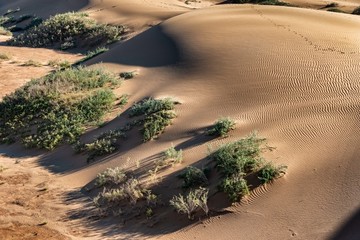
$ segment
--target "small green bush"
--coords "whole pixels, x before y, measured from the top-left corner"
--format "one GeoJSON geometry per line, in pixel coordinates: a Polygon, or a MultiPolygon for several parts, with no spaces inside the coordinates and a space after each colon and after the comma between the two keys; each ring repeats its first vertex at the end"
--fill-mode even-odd
{"type": "Polygon", "coordinates": [[[182,150],[177,150],[172,146],[171,146],[163,152],[164,156],[163,160],[167,162],[169,165],[173,165],[177,164],[182,163],[183,159],[183,154],[182,150]]]}
{"type": "Polygon", "coordinates": [[[143,115],[150,115],[150,114],[162,111],[166,111],[173,110],[175,106],[175,102],[172,99],[168,98],[162,99],[158,99],[148,98],[139,103],[134,104],[134,105],[130,110],[130,117],[138,116],[143,115]]]}
{"type": "Polygon", "coordinates": [[[122,168],[117,167],[115,168],[109,168],[103,172],[98,174],[95,181],[95,185],[99,187],[106,185],[112,184],[113,186],[114,184],[116,185],[120,184],[126,181],[127,180],[127,176],[122,168]]]}
{"type": "Polygon", "coordinates": [[[122,26],[111,26],[102,24],[98,24],[95,20],[88,18],[86,14],[82,13],[65,13],[53,16],[36,26],[29,29],[25,32],[8,41],[10,45],[34,47],[47,47],[60,46],[61,49],[66,49],[76,47],[89,47],[102,46],[110,43],[119,40],[121,35],[125,33],[125,28],[122,26]]]}
{"type": "Polygon", "coordinates": [[[207,132],[208,135],[215,135],[223,137],[226,137],[230,131],[235,129],[235,121],[229,118],[219,118],[215,123],[213,127],[209,130],[207,132]]]}
{"type": "Polygon", "coordinates": [[[189,219],[193,219],[193,215],[200,209],[201,209],[206,213],[204,214],[208,214],[209,210],[207,205],[208,195],[208,189],[202,188],[198,188],[200,189],[191,190],[185,197],[181,194],[178,195],[180,196],[174,196],[170,201],[170,205],[174,207],[178,213],[183,214],[187,214],[188,218],[189,219]]]}
{"type": "Polygon", "coordinates": [[[360,7],[358,7],[354,9],[352,13],[352,14],[359,15],[360,15],[360,7]]]}
{"type": "Polygon", "coordinates": [[[126,80],[129,79],[131,79],[135,77],[136,73],[135,71],[131,72],[124,72],[120,73],[120,77],[126,80]]]}
{"type": "Polygon", "coordinates": [[[205,186],[208,184],[208,180],[206,176],[202,170],[196,167],[190,166],[189,165],[179,176],[179,178],[183,179],[183,188],[192,188],[201,186],[205,186]]]}
{"type": "Polygon", "coordinates": [[[242,174],[234,174],[223,179],[223,180],[219,187],[222,191],[228,194],[230,200],[233,202],[239,201],[242,196],[245,196],[249,194],[249,188],[247,184],[247,181],[243,178],[242,174]]]}
{"type": "Polygon", "coordinates": [[[258,177],[261,181],[263,184],[268,183],[279,177],[283,176],[286,172],[287,166],[284,165],[276,166],[272,163],[268,163],[262,167],[259,171],[258,173],[258,177]]]}

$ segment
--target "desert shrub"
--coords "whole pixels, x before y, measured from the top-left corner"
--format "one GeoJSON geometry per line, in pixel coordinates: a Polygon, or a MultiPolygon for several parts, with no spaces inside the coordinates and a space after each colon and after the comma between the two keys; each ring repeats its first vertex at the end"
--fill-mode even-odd
{"type": "Polygon", "coordinates": [[[11,31],[10,31],[4,27],[2,26],[0,26],[0,35],[12,36],[10,35],[12,35],[11,31]]]}
{"type": "Polygon", "coordinates": [[[180,196],[174,196],[170,201],[170,205],[174,207],[177,212],[181,214],[187,214],[188,218],[192,220],[194,213],[195,213],[200,209],[198,208],[202,209],[207,215],[209,210],[207,205],[208,195],[208,189],[202,188],[198,188],[200,189],[191,190],[185,197],[181,194],[178,195],[180,196]]]}
{"type": "Polygon", "coordinates": [[[129,79],[131,79],[135,77],[136,73],[137,72],[134,71],[130,72],[124,72],[120,73],[120,77],[126,80],[129,79]]]}
{"type": "Polygon", "coordinates": [[[111,130],[102,134],[96,138],[92,142],[85,144],[83,144],[79,143],[74,146],[76,152],[86,152],[88,156],[87,160],[90,161],[94,159],[96,157],[105,155],[110,154],[114,152],[118,149],[118,147],[117,143],[119,139],[125,137],[125,134],[120,130],[111,130]]]}
{"type": "Polygon", "coordinates": [[[140,122],[144,126],[141,130],[143,137],[143,141],[145,142],[153,139],[163,132],[167,126],[171,124],[172,120],[177,115],[172,111],[176,102],[175,102],[169,98],[161,99],[156,99],[150,98],[146,99],[139,103],[136,103],[130,110],[130,117],[138,116],[143,115],[144,117],[140,122]]]}
{"type": "Polygon", "coordinates": [[[360,15],[360,7],[358,7],[354,9],[352,13],[352,14],[359,15],[360,15]]]}
{"type": "Polygon", "coordinates": [[[54,68],[58,71],[66,69],[71,68],[72,64],[68,61],[66,60],[62,61],[58,60],[50,60],[48,63],[48,65],[54,68]]]}
{"type": "Polygon", "coordinates": [[[228,118],[221,118],[217,120],[212,128],[207,131],[207,134],[211,135],[215,135],[223,137],[227,136],[230,131],[235,129],[235,121],[227,117],[228,118]]]}
{"type": "Polygon", "coordinates": [[[89,60],[109,50],[108,48],[104,47],[100,47],[96,48],[96,49],[92,51],[88,51],[86,54],[86,56],[75,63],[74,62],[74,66],[76,66],[80,65],[89,60]]]}
{"type": "Polygon", "coordinates": [[[37,67],[41,67],[42,65],[41,63],[33,60],[29,60],[25,62],[20,66],[28,66],[37,67]]]}
{"type": "Polygon", "coordinates": [[[25,33],[21,34],[10,40],[8,43],[12,45],[34,47],[46,47],[59,46],[63,49],[66,49],[76,47],[93,47],[110,43],[120,39],[120,36],[125,32],[125,28],[122,26],[112,26],[96,23],[96,21],[87,17],[86,13],[65,13],[63,14],[59,14],[51,17],[47,20],[32,28],[28,29],[25,33]]]}
{"type": "Polygon", "coordinates": [[[243,178],[242,174],[234,174],[232,175],[224,178],[221,183],[219,187],[222,191],[228,194],[229,199],[233,202],[239,201],[242,196],[245,196],[249,194],[249,188],[247,184],[247,181],[243,178]]]}
{"type": "Polygon", "coordinates": [[[122,168],[118,167],[115,168],[109,168],[107,169],[103,172],[98,174],[95,181],[95,185],[99,187],[110,184],[120,184],[127,180],[127,176],[122,168]]]}
{"type": "Polygon", "coordinates": [[[264,183],[268,183],[279,177],[283,176],[286,172],[287,166],[283,165],[276,166],[272,163],[270,162],[266,164],[259,170],[258,175],[258,177],[261,181],[264,185],[264,183]]]}
{"type": "Polygon", "coordinates": [[[186,188],[192,188],[201,186],[205,186],[208,184],[208,180],[206,176],[202,170],[196,167],[190,166],[189,165],[179,176],[179,178],[183,179],[183,187],[186,188]]]}
{"type": "Polygon", "coordinates": [[[332,8],[340,6],[339,5],[339,4],[335,2],[332,2],[327,4],[323,7],[326,8],[332,8]]]}
{"type": "Polygon", "coordinates": [[[74,143],[78,136],[84,132],[86,126],[90,124],[94,121],[98,121],[113,104],[114,97],[111,91],[105,89],[111,86],[118,84],[119,80],[115,76],[100,69],[90,69],[79,67],[81,68],[73,68],[55,72],[36,80],[31,81],[11,94],[4,97],[2,102],[0,102],[0,136],[0,142],[12,142],[18,139],[22,140],[25,146],[43,148],[51,150],[60,144],[65,142],[74,143]]]}
{"type": "Polygon", "coordinates": [[[0,53],[0,60],[10,60],[10,56],[9,55],[4,53],[0,53]]]}
{"type": "Polygon", "coordinates": [[[177,150],[173,147],[175,146],[171,146],[163,152],[164,155],[163,160],[167,162],[167,164],[172,165],[180,163],[182,163],[183,158],[183,154],[182,150],[177,150]]]}

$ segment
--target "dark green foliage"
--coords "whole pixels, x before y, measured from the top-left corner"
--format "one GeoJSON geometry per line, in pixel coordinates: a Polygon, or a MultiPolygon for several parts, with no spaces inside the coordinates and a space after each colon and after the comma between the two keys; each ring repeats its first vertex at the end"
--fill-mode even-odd
{"type": "Polygon", "coordinates": [[[135,73],[134,71],[132,72],[124,72],[120,73],[120,77],[126,80],[129,79],[131,79],[135,77],[135,73]]]}
{"type": "Polygon", "coordinates": [[[352,13],[352,14],[359,15],[360,15],[360,7],[358,7],[354,9],[352,13]]]}
{"type": "Polygon", "coordinates": [[[208,184],[208,180],[203,171],[197,167],[189,166],[184,171],[184,172],[179,175],[179,178],[183,179],[183,187],[186,188],[192,188],[201,186],[205,186],[208,184]]]}
{"type": "Polygon", "coordinates": [[[150,140],[154,138],[163,132],[166,127],[171,124],[171,120],[176,117],[176,114],[172,111],[176,103],[172,100],[168,98],[162,99],[156,99],[150,98],[135,104],[130,110],[130,117],[143,115],[144,117],[142,121],[143,127],[141,131],[143,135],[143,139],[145,142],[150,140]]]}
{"type": "Polygon", "coordinates": [[[115,98],[113,94],[110,90],[102,90],[98,88],[106,88],[118,83],[119,80],[114,76],[100,69],[73,68],[55,72],[36,80],[32,80],[24,86],[4,98],[0,105],[0,142],[3,143],[16,140],[21,139],[26,146],[39,148],[52,149],[64,142],[74,143],[79,135],[83,133],[86,125],[99,120],[111,107],[115,98]]]}
{"type": "Polygon", "coordinates": [[[119,40],[121,35],[125,32],[125,28],[123,27],[105,25],[96,23],[96,21],[89,18],[83,13],[66,13],[60,14],[54,16],[34,27],[29,29],[24,33],[8,41],[9,44],[18,46],[39,47],[56,47],[60,46],[61,49],[66,49],[76,47],[89,47],[102,46],[110,43],[119,40]]]}
{"type": "Polygon", "coordinates": [[[235,121],[229,118],[220,118],[220,119],[216,121],[213,127],[207,131],[207,134],[210,135],[215,135],[223,137],[227,136],[230,131],[235,129],[235,121]]]}
{"type": "Polygon", "coordinates": [[[276,167],[270,163],[266,163],[264,159],[261,157],[261,153],[266,150],[272,150],[272,148],[265,145],[265,139],[257,137],[255,133],[249,136],[232,143],[225,144],[211,154],[212,157],[215,161],[216,166],[218,170],[222,175],[222,181],[218,188],[226,193],[227,193],[231,201],[238,201],[243,196],[249,194],[249,189],[246,178],[250,175],[258,172],[259,170],[258,176],[262,183],[265,183],[275,178],[282,176],[285,172],[286,166],[282,166],[276,167]]]}
{"type": "Polygon", "coordinates": [[[275,166],[275,165],[271,163],[268,163],[260,169],[258,173],[258,177],[261,181],[264,185],[264,183],[268,183],[275,179],[280,177],[286,173],[287,166],[282,165],[278,166],[275,166]]]}
{"type": "Polygon", "coordinates": [[[235,174],[231,176],[224,178],[219,187],[222,191],[228,194],[230,200],[233,202],[239,201],[242,196],[245,196],[249,194],[249,188],[246,181],[241,174],[235,174]]]}

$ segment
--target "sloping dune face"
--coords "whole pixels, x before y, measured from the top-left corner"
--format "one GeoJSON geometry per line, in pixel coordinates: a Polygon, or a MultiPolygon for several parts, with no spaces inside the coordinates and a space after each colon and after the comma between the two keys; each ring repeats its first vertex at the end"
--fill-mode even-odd
{"type": "MultiPolygon", "coordinates": [[[[126,152],[133,159],[141,159],[168,145],[173,142],[177,145],[191,142],[193,132],[210,124],[220,116],[229,116],[237,120],[238,128],[227,141],[239,138],[253,130],[268,138],[271,146],[276,146],[275,161],[290,166],[286,177],[267,188],[255,192],[248,203],[233,208],[235,213],[210,220],[205,226],[198,226],[164,237],[164,239],[191,239],[195,236],[200,239],[208,239],[215,236],[219,239],[289,239],[296,236],[300,239],[322,239],[332,236],[356,211],[359,206],[360,186],[359,134],[360,82],[360,17],[284,7],[231,5],[227,6],[218,6],[181,15],[171,19],[160,25],[158,30],[146,33],[146,37],[164,39],[164,35],[174,44],[167,50],[159,45],[133,39],[105,54],[99,61],[117,71],[138,67],[140,76],[128,84],[128,89],[134,98],[139,99],[146,96],[175,96],[183,103],[178,110],[179,115],[171,128],[158,140],[126,152]],[[173,59],[163,66],[125,61],[127,55],[131,57],[130,45],[133,50],[154,52],[154,48],[160,53],[151,55],[154,60],[165,58],[157,55],[180,53],[175,64],[173,59]]],[[[204,157],[206,150],[206,144],[187,147],[185,153],[187,165],[204,157]]],[[[117,165],[122,160],[114,158],[108,165],[117,165]]]]}

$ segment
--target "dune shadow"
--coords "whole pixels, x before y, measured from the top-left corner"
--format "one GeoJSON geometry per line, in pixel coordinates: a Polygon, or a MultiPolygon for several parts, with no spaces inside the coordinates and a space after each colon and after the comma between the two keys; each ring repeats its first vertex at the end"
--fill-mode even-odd
{"type": "Polygon", "coordinates": [[[174,39],[169,36],[160,24],[153,27],[126,41],[115,45],[111,50],[99,56],[94,58],[87,62],[89,65],[101,62],[108,63],[113,63],[127,65],[147,67],[158,67],[176,64],[180,61],[180,51],[174,39]]]}
{"type": "Polygon", "coordinates": [[[356,240],[360,239],[360,208],[358,208],[358,210],[341,226],[332,237],[328,238],[331,240],[356,240]]]}

